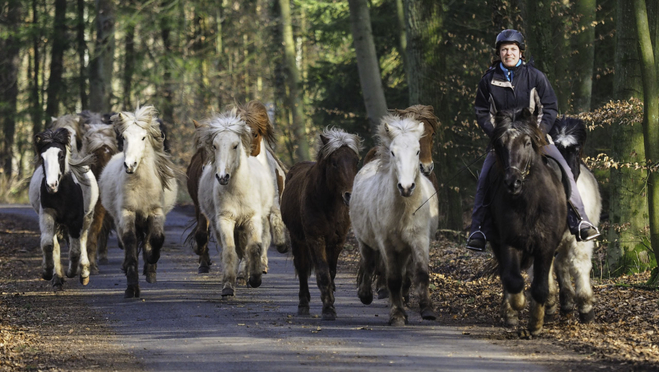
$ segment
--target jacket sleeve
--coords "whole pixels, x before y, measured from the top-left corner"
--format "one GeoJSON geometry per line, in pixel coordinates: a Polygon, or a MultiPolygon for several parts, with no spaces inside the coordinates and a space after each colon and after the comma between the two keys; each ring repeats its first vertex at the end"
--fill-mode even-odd
{"type": "Polygon", "coordinates": [[[539,124],[543,133],[547,134],[552,129],[558,113],[558,105],[555,93],[551,85],[545,75],[537,69],[536,72],[536,89],[541,101],[542,106],[542,117],[539,124]]]}
{"type": "Polygon", "coordinates": [[[475,103],[475,111],[478,125],[482,128],[486,135],[491,138],[494,130],[493,115],[490,106],[494,104],[491,100],[491,96],[488,81],[489,74],[485,75],[479,83],[475,103]]]}

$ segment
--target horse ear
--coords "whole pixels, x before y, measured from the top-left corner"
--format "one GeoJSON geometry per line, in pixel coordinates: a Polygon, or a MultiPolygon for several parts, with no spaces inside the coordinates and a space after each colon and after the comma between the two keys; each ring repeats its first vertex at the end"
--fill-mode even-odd
{"type": "Polygon", "coordinates": [[[533,88],[530,93],[529,107],[528,108],[531,114],[537,116],[541,114],[542,112],[543,105],[542,104],[541,99],[535,88],[533,88]]]}
{"type": "Polygon", "coordinates": [[[329,142],[330,141],[329,138],[321,134],[320,137],[321,141],[323,145],[327,145],[329,142]]]}
{"type": "Polygon", "coordinates": [[[202,127],[202,125],[195,120],[192,120],[195,126],[196,129],[197,127],[197,129],[202,127]]]}
{"type": "Polygon", "coordinates": [[[51,116],[51,124],[55,122],[56,120],[57,122],[57,117],[51,116]]]}
{"type": "Polygon", "coordinates": [[[520,115],[521,119],[525,120],[533,116],[534,116],[535,113],[533,111],[531,107],[524,107],[522,110],[520,115]]]}
{"type": "Polygon", "coordinates": [[[238,108],[234,106],[231,111],[232,115],[237,116],[238,116],[238,108]]]}

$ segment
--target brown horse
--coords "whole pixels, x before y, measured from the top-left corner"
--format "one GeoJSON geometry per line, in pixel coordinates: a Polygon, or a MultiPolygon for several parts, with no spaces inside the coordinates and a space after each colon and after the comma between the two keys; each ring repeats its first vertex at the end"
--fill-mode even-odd
{"type": "Polygon", "coordinates": [[[310,296],[308,282],[312,269],[315,271],[317,284],[321,292],[321,299],[323,303],[322,316],[323,320],[333,320],[337,317],[334,305],[334,283],[339,255],[343,248],[350,225],[348,205],[351,196],[353,180],[357,172],[359,158],[360,138],[337,129],[328,129],[321,134],[316,162],[300,162],[292,167],[286,176],[286,186],[282,196],[282,217],[290,235],[294,262],[300,285],[298,315],[308,315],[310,296]]]}
{"type": "MultiPolygon", "coordinates": [[[[92,172],[98,179],[105,166],[109,161],[118,151],[114,129],[112,125],[100,124],[85,124],[82,142],[81,156],[93,155],[95,160],[91,167],[92,172]]],[[[99,272],[97,261],[97,256],[100,263],[107,262],[107,240],[112,224],[111,220],[101,202],[98,202],[95,207],[93,221],[90,227],[87,245],[87,250],[90,262],[90,269],[93,275],[99,272]]]]}
{"type": "MultiPolygon", "coordinates": [[[[424,123],[424,136],[419,140],[420,148],[419,160],[421,173],[425,175],[432,183],[436,191],[438,191],[438,183],[437,178],[434,172],[434,163],[432,157],[432,151],[436,132],[438,128],[438,119],[434,114],[433,106],[427,105],[414,105],[404,109],[394,109],[389,112],[400,117],[409,117],[424,123]]],[[[379,299],[387,298],[388,294],[385,275],[381,274],[385,272],[384,262],[379,261],[375,272],[377,293],[379,299]]],[[[378,157],[377,151],[377,147],[373,147],[364,158],[364,165],[378,157]]],[[[407,277],[405,279],[404,290],[406,301],[410,297],[407,295],[411,282],[411,278],[407,277]]]]}
{"type": "MultiPolygon", "coordinates": [[[[199,182],[204,166],[207,162],[207,155],[203,146],[195,146],[199,149],[193,156],[186,171],[187,179],[187,189],[195,207],[195,220],[193,229],[186,239],[186,243],[192,246],[194,253],[199,256],[199,273],[208,273],[212,262],[208,251],[209,231],[208,219],[200,212],[198,197],[199,182]]],[[[275,141],[274,129],[270,122],[265,106],[259,101],[250,101],[244,106],[238,106],[238,113],[252,129],[252,146],[250,155],[255,157],[260,155],[262,150],[266,150],[277,163],[275,169],[277,180],[278,196],[280,197],[284,187],[283,180],[285,168],[273,153],[271,149],[275,141]],[[262,149],[263,145],[267,149],[262,149]]],[[[283,244],[277,242],[283,242],[283,237],[272,239],[281,251],[283,244]]]]}

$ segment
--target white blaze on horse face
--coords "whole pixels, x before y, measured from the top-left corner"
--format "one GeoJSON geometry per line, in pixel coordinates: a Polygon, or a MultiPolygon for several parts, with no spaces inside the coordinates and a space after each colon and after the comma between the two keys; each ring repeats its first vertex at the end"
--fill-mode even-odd
{"type": "Polygon", "coordinates": [[[420,147],[418,142],[418,138],[408,134],[404,134],[396,137],[391,143],[390,150],[392,153],[392,159],[397,178],[397,186],[402,196],[406,197],[411,196],[416,186],[415,182],[419,171],[419,157],[420,147]]]}
{"type": "Polygon", "coordinates": [[[213,142],[215,153],[216,178],[221,185],[227,185],[234,172],[238,169],[241,159],[241,152],[244,151],[240,137],[236,134],[232,132],[223,132],[216,136],[213,142]]]}
{"type": "Polygon", "coordinates": [[[45,174],[44,176],[46,184],[47,191],[50,193],[57,193],[59,184],[62,175],[62,171],[60,168],[60,157],[64,156],[61,149],[56,147],[51,147],[42,153],[41,156],[43,160],[43,167],[45,174]]]}
{"type": "Polygon", "coordinates": [[[124,141],[124,165],[127,173],[131,174],[136,171],[144,155],[148,133],[146,130],[137,125],[130,125],[122,134],[124,141]]]}

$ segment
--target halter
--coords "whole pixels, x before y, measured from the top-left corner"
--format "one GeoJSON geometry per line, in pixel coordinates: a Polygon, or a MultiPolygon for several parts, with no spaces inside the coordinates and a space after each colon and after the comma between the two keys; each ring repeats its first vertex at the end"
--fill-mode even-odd
{"type": "Polygon", "coordinates": [[[506,170],[511,169],[518,171],[521,175],[521,181],[523,182],[530,172],[530,165],[531,159],[529,158],[524,168],[524,171],[522,171],[518,168],[514,166],[508,166],[506,169],[506,170]]]}

